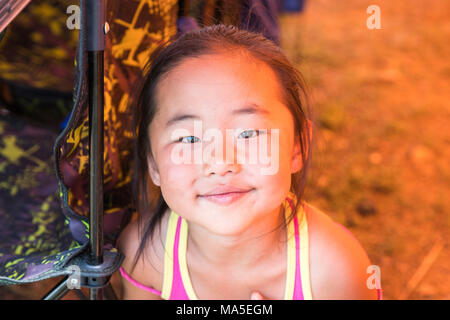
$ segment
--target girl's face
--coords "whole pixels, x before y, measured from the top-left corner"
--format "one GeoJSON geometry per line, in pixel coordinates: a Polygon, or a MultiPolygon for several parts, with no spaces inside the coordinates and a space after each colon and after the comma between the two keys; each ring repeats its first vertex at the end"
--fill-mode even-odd
{"type": "Polygon", "coordinates": [[[158,110],[149,128],[152,154],[148,159],[150,175],[154,183],[161,187],[162,195],[170,208],[185,219],[216,234],[225,235],[237,235],[262,222],[279,218],[278,213],[282,202],[289,191],[291,182],[291,174],[300,170],[302,165],[300,147],[294,136],[294,121],[288,108],[283,104],[278,81],[272,69],[263,63],[244,55],[212,54],[184,60],[161,79],[157,87],[156,101],[158,110]]]}

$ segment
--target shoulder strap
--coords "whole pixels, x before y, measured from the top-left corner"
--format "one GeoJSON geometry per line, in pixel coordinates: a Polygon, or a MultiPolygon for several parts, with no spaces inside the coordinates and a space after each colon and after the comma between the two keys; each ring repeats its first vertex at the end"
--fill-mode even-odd
{"type": "Polygon", "coordinates": [[[126,272],[121,266],[119,269],[121,276],[131,283],[137,287],[141,289],[149,292],[156,295],[161,296],[161,292],[153,288],[145,286],[132,278],[126,272]]]}
{"type": "MultiPolygon", "coordinates": [[[[310,281],[309,256],[309,239],[307,217],[306,211],[303,208],[303,202],[298,206],[298,210],[293,219],[293,229],[295,240],[295,278],[293,294],[292,298],[295,300],[312,300],[312,293],[310,281]]],[[[286,198],[289,203],[290,209],[294,210],[294,204],[290,197],[286,198]]],[[[290,195],[295,197],[293,194],[290,195]]]]}
{"type": "Polygon", "coordinates": [[[164,272],[162,291],[161,298],[168,300],[189,300],[189,298],[184,287],[180,270],[180,261],[179,257],[181,224],[183,220],[175,212],[171,211],[168,223],[165,245],[164,272]]]}

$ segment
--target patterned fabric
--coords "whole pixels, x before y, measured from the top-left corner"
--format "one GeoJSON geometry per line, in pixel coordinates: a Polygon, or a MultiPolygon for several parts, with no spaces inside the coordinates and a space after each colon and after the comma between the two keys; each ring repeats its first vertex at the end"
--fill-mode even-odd
{"type": "Polygon", "coordinates": [[[72,95],[74,68],[74,61],[78,35],[78,31],[69,31],[66,27],[66,8],[74,1],[66,0],[47,0],[45,1],[32,1],[9,25],[4,38],[0,43],[0,99],[6,107],[12,111],[54,127],[65,118],[72,107],[72,95]]]}
{"type": "Polygon", "coordinates": [[[44,278],[49,274],[57,272],[66,259],[82,245],[74,240],[61,212],[59,198],[57,194],[57,183],[51,163],[52,146],[50,142],[55,140],[56,133],[44,128],[30,124],[18,117],[11,114],[0,115],[0,284],[33,281],[44,278]]]}

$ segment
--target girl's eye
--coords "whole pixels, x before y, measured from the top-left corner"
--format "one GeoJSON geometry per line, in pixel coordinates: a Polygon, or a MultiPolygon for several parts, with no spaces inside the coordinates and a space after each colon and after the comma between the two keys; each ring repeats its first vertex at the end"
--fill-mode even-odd
{"type": "Polygon", "coordinates": [[[239,138],[243,138],[246,139],[254,137],[260,134],[261,133],[260,130],[256,130],[251,129],[253,130],[246,130],[242,132],[239,136],[239,138]]]}
{"type": "Polygon", "coordinates": [[[177,142],[188,143],[188,144],[191,143],[199,142],[201,140],[197,137],[192,136],[188,136],[186,137],[180,137],[177,141],[177,142]]]}

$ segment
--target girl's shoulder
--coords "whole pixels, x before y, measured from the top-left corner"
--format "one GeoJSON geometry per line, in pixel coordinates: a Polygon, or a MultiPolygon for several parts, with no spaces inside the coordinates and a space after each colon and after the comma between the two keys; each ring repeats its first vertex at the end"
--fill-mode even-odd
{"type": "Polygon", "coordinates": [[[377,294],[376,290],[370,290],[367,286],[367,279],[369,276],[367,269],[371,264],[367,254],[357,239],[353,236],[351,232],[342,225],[336,222],[329,216],[319,209],[305,202],[303,207],[305,212],[308,226],[309,242],[310,275],[313,299],[377,299],[377,294]]]}
{"type": "Polygon", "coordinates": [[[127,274],[133,279],[146,287],[151,287],[161,292],[162,286],[164,266],[164,258],[165,252],[164,245],[170,209],[163,216],[160,222],[153,233],[152,238],[147,240],[147,245],[143,253],[139,258],[133,270],[135,257],[141,243],[145,225],[145,221],[141,225],[137,219],[131,221],[121,233],[118,242],[118,250],[125,255],[122,267],[127,274]]]}

